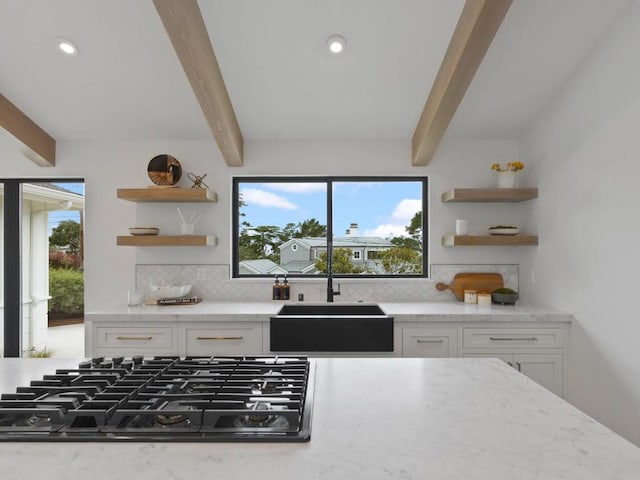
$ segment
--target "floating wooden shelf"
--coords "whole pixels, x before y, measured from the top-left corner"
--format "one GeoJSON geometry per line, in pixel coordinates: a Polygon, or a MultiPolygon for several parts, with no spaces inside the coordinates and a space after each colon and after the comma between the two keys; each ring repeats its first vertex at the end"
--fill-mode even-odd
{"type": "Polygon", "coordinates": [[[217,244],[217,238],[212,236],[200,235],[157,236],[134,236],[126,235],[126,236],[117,236],[117,245],[120,246],[211,246],[217,244]]]}
{"type": "Polygon", "coordinates": [[[123,188],[117,189],[117,198],[135,202],[217,202],[217,194],[211,190],[205,189],[164,188],[157,188],[152,187],[148,188],[123,188]]]}
{"type": "Polygon", "coordinates": [[[442,245],[447,247],[458,246],[534,246],[538,245],[538,236],[534,235],[497,236],[473,236],[469,235],[465,236],[447,235],[442,237],[442,245]]]}
{"type": "Polygon", "coordinates": [[[520,202],[538,198],[538,188],[486,188],[482,189],[478,188],[460,188],[444,192],[441,197],[442,201],[446,203],[453,202],[520,202]]]}

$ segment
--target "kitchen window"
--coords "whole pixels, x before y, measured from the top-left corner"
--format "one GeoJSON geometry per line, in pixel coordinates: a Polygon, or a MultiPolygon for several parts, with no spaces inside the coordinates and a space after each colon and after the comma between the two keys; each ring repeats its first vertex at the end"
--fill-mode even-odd
{"type": "Polygon", "coordinates": [[[426,277],[427,249],[426,218],[428,193],[426,177],[233,177],[233,202],[232,234],[233,242],[233,277],[269,277],[286,272],[289,277],[327,276],[329,272],[335,277],[426,277]]]}

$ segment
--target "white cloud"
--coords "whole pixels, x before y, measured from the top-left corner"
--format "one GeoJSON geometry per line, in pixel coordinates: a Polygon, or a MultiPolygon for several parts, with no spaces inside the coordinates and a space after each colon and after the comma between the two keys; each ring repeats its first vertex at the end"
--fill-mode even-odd
{"type": "Polygon", "coordinates": [[[378,226],[371,230],[365,230],[364,236],[372,236],[384,238],[404,236],[408,236],[408,235],[405,229],[406,225],[392,224],[383,224],[378,226]]]}
{"type": "Polygon", "coordinates": [[[396,206],[393,212],[389,223],[381,224],[372,229],[364,230],[364,236],[375,236],[385,238],[402,236],[407,238],[409,235],[405,229],[409,224],[414,215],[422,209],[422,201],[414,199],[402,199],[396,206]]]}
{"type": "Polygon", "coordinates": [[[272,183],[264,184],[264,187],[274,190],[290,193],[299,193],[306,194],[311,193],[326,192],[326,184],[321,182],[296,183],[294,182],[284,182],[280,183],[272,183]]]}
{"type": "Polygon", "coordinates": [[[404,223],[405,226],[409,224],[410,221],[416,213],[422,210],[422,201],[418,199],[402,199],[398,204],[394,210],[392,214],[392,218],[395,223],[404,223]]]}
{"type": "Polygon", "coordinates": [[[296,210],[298,207],[285,198],[281,196],[263,190],[250,188],[248,189],[242,189],[241,193],[244,201],[248,204],[263,207],[270,207],[288,210],[296,210]]]}

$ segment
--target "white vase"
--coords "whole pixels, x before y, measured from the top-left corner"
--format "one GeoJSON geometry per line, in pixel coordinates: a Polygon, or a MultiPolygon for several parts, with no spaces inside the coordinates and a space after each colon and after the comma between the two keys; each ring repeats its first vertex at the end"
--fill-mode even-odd
{"type": "Polygon", "coordinates": [[[513,171],[506,171],[502,172],[497,172],[497,184],[498,188],[515,188],[516,186],[517,172],[513,171]]]}

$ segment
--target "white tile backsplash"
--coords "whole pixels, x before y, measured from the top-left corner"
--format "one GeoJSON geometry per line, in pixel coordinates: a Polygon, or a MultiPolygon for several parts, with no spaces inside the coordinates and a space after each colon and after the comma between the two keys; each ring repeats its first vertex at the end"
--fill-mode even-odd
{"type": "MultiPolygon", "coordinates": [[[[506,265],[476,264],[432,264],[431,269],[431,278],[427,279],[334,279],[334,287],[340,283],[340,296],[335,298],[336,302],[366,301],[386,302],[401,301],[421,301],[432,302],[451,301],[456,299],[451,291],[440,292],[435,289],[435,284],[441,281],[449,284],[457,272],[497,272],[503,275],[506,286],[518,291],[519,266],[515,264],[506,265]]],[[[186,265],[162,265],[138,264],[136,268],[136,288],[139,293],[147,293],[151,285],[176,285],[193,284],[192,294],[207,300],[250,301],[267,301],[271,299],[271,291],[272,279],[230,279],[229,265],[196,264],[186,265]]],[[[299,293],[303,293],[305,302],[321,302],[326,300],[326,279],[302,279],[290,278],[289,282],[291,286],[291,299],[295,301],[299,293]]]]}

